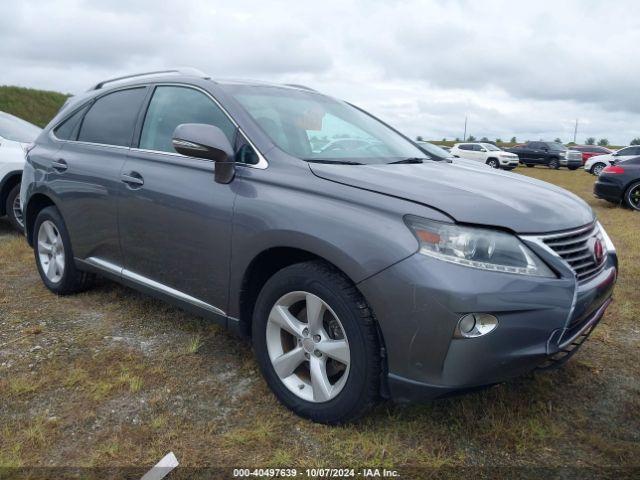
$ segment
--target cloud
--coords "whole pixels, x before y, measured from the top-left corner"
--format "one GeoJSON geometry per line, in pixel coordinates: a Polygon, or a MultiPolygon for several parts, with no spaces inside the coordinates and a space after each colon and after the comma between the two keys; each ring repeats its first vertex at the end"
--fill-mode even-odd
{"type": "Polygon", "coordinates": [[[580,118],[579,142],[588,136],[604,137],[621,144],[640,134],[640,94],[636,86],[640,65],[633,58],[640,39],[640,17],[635,0],[610,2],[593,0],[514,2],[496,0],[472,1],[366,0],[310,2],[241,0],[230,2],[203,0],[183,0],[179,3],[150,0],[5,0],[0,20],[0,83],[79,92],[101,79],[133,71],[190,65],[217,77],[249,77],[263,80],[302,83],[359,104],[409,134],[436,138],[461,136],[465,116],[469,116],[469,127],[475,136],[571,139],[575,118],[580,118]]]}

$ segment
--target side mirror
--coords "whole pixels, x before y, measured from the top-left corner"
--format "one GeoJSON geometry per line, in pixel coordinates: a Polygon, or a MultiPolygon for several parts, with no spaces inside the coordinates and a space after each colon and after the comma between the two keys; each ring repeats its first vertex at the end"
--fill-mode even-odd
{"type": "Polygon", "coordinates": [[[234,151],[228,139],[220,128],[206,124],[192,124],[179,124],[173,134],[172,142],[174,149],[179,153],[188,156],[210,160],[216,163],[215,170],[215,178],[216,182],[225,184],[230,183],[233,178],[235,173],[234,158],[234,151]]]}
{"type": "Polygon", "coordinates": [[[485,148],[481,148],[480,151],[483,152],[487,152],[487,151],[485,148]]]}

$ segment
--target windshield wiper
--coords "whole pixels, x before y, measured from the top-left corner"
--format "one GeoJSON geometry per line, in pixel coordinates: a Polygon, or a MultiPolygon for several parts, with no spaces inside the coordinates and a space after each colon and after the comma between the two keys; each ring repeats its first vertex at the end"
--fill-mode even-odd
{"type": "Polygon", "coordinates": [[[307,162],[313,163],[330,164],[351,165],[362,165],[364,164],[358,162],[346,160],[337,160],[317,159],[308,159],[307,162]]]}
{"type": "Polygon", "coordinates": [[[392,162],[387,163],[390,164],[419,164],[424,163],[425,160],[429,160],[432,158],[425,158],[411,157],[413,158],[408,158],[392,162]]]}

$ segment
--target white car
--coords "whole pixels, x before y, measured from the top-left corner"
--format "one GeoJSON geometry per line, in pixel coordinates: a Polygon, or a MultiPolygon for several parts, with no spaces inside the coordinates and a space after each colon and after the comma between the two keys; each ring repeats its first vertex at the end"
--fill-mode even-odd
{"type": "Polygon", "coordinates": [[[20,203],[20,186],[26,151],[29,144],[33,142],[40,133],[42,129],[32,124],[7,113],[0,112],[0,216],[6,215],[13,226],[20,231],[24,229],[23,218],[20,203]]]}
{"type": "Polygon", "coordinates": [[[454,157],[449,151],[438,145],[424,141],[415,141],[418,146],[429,154],[429,156],[437,160],[441,160],[448,161],[456,165],[460,166],[478,168],[476,167],[489,168],[486,164],[483,164],[458,157],[454,157]]]}
{"type": "Polygon", "coordinates": [[[611,165],[615,162],[623,161],[632,158],[640,156],[640,146],[629,146],[612,153],[594,156],[585,161],[584,170],[598,177],[604,168],[611,165]]]}
{"type": "Polygon", "coordinates": [[[476,161],[486,164],[494,168],[501,168],[509,170],[516,168],[519,163],[519,158],[516,154],[504,151],[498,147],[490,143],[470,142],[461,143],[455,144],[451,150],[451,154],[458,157],[476,161]]]}

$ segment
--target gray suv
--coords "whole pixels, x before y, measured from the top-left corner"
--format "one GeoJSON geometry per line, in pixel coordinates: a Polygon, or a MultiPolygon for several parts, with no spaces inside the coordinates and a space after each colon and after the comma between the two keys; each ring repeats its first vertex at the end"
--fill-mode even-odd
{"type": "Polygon", "coordinates": [[[490,169],[472,169],[433,159],[406,137],[361,109],[301,86],[213,80],[195,72],[167,71],[105,81],[67,103],[42,133],[29,153],[21,187],[27,240],[33,246],[37,268],[47,288],[61,296],[87,289],[95,275],[107,277],[213,320],[250,338],[265,380],[281,402],[300,415],[326,424],[353,420],[383,397],[402,401],[433,398],[502,381],[534,369],[559,365],[571,356],[599,322],[611,298],[618,271],[615,249],[590,208],[573,194],[543,182],[490,169]],[[329,148],[325,147],[339,138],[358,139],[329,148]]]}

